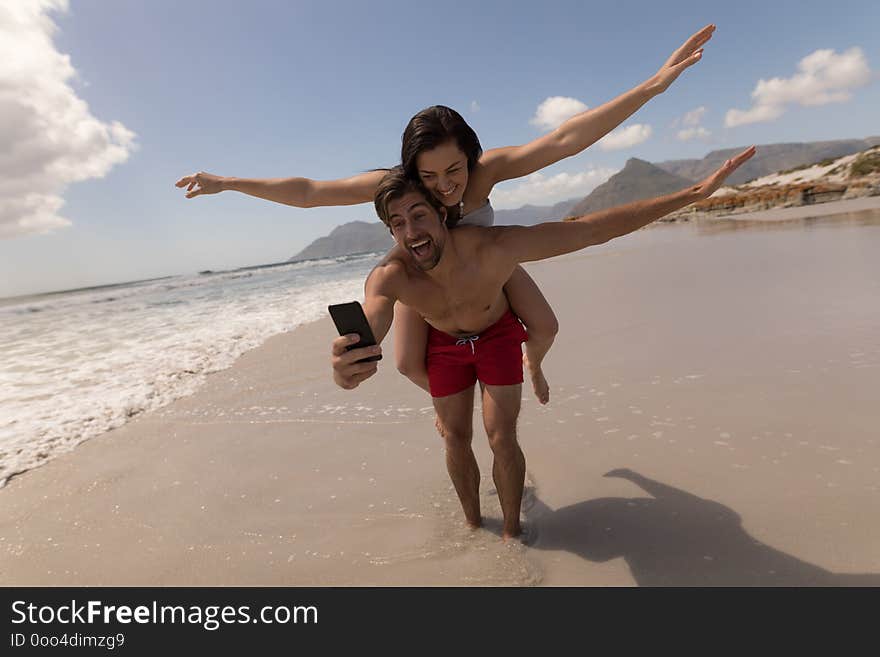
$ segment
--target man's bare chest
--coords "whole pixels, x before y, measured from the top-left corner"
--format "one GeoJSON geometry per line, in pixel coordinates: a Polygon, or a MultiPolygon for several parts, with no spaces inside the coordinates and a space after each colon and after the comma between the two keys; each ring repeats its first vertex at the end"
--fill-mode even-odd
{"type": "Polygon", "coordinates": [[[481,262],[470,262],[459,267],[441,282],[425,275],[411,276],[404,293],[400,297],[400,301],[414,309],[431,324],[439,329],[453,334],[478,332],[491,323],[491,318],[498,314],[503,293],[502,289],[511,272],[499,272],[481,262]]]}

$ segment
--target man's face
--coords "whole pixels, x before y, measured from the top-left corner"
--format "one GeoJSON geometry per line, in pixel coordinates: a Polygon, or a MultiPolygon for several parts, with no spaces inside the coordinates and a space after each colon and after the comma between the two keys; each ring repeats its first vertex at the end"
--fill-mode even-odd
{"type": "Polygon", "coordinates": [[[447,230],[440,215],[425,199],[423,195],[417,192],[409,192],[400,198],[388,203],[389,223],[392,235],[397,243],[407,251],[418,268],[425,272],[432,269],[440,262],[445,244],[447,230]]]}

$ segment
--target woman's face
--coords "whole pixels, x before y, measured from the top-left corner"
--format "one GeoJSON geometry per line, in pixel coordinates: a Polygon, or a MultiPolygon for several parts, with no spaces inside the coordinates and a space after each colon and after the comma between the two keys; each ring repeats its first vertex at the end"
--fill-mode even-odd
{"type": "Polygon", "coordinates": [[[468,182],[467,158],[454,141],[449,141],[433,149],[424,151],[418,155],[416,161],[419,175],[423,184],[443,205],[448,207],[456,205],[461,201],[468,182]]]}

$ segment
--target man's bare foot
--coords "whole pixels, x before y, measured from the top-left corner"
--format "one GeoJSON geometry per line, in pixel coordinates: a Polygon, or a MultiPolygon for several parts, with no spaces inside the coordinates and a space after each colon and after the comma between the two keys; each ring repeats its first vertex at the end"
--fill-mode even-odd
{"type": "Polygon", "coordinates": [[[482,518],[479,518],[475,521],[466,518],[466,522],[468,526],[471,530],[476,530],[482,528],[482,518]]]}
{"type": "Polygon", "coordinates": [[[534,392],[540,404],[545,405],[549,402],[550,396],[549,385],[540,366],[536,368],[532,368],[527,354],[523,355],[523,363],[529,373],[532,383],[534,392]]]}
{"type": "Polygon", "coordinates": [[[522,530],[518,522],[517,527],[509,529],[505,527],[502,532],[502,540],[506,542],[513,540],[518,539],[522,533],[522,530]]]}

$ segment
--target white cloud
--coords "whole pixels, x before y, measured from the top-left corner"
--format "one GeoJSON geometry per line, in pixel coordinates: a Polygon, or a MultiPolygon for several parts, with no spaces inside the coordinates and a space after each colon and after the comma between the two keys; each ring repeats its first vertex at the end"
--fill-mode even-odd
{"type": "Polygon", "coordinates": [[[684,127],[677,132],[677,138],[682,141],[686,141],[694,139],[705,139],[712,135],[710,131],[700,125],[701,122],[707,110],[705,106],[700,106],[688,112],[680,119],[675,119],[672,124],[673,128],[680,125],[684,127]]]}
{"type": "Polygon", "coordinates": [[[573,198],[587,195],[597,186],[608,179],[617,170],[606,168],[592,168],[586,171],[572,174],[562,173],[549,177],[539,173],[533,173],[514,186],[507,188],[503,185],[494,189],[490,196],[493,207],[497,209],[517,208],[527,204],[538,205],[550,205],[573,198]]]}
{"type": "Polygon", "coordinates": [[[534,116],[530,120],[530,124],[546,131],[552,130],[558,127],[565,121],[575,115],[587,110],[589,107],[577,99],[568,97],[554,96],[546,99],[539,105],[534,116]]]}
{"type": "Polygon", "coordinates": [[[641,143],[647,140],[652,134],[652,129],[650,125],[642,124],[634,124],[624,128],[619,128],[608,134],[597,142],[600,148],[604,150],[616,150],[630,147],[641,143]]]}
{"type": "Polygon", "coordinates": [[[752,93],[753,107],[747,110],[731,109],[725,115],[725,126],[731,127],[758,122],[770,121],[781,116],[789,105],[812,106],[849,101],[852,90],[867,84],[871,78],[871,72],[864,54],[860,48],[854,47],[840,54],[830,49],[817,50],[803,58],[798,64],[798,70],[791,78],[760,79],[752,93]]]}
{"type": "Polygon", "coordinates": [[[118,122],[104,123],[91,115],[88,106],[67,83],[77,75],[68,55],[57,52],[51,38],[57,28],[48,15],[50,11],[67,11],[68,0],[24,0],[0,5],[0,239],[45,232],[70,225],[70,221],[59,214],[64,203],[62,195],[69,183],[104,176],[114,165],[126,161],[134,147],[134,133],[118,122]]]}
{"type": "Polygon", "coordinates": [[[697,127],[680,130],[677,134],[678,140],[686,141],[699,138],[704,139],[709,137],[711,133],[708,130],[701,126],[697,126],[697,127]]]}
{"type": "Polygon", "coordinates": [[[725,127],[735,127],[746,124],[771,121],[777,118],[783,114],[785,110],[783,106],[767,105],[757,105],[749,110],[730,109],[725,116],[725,127]]]}
{"type": "Polygon", "coordinates": [[[691,111],[686,113],[682,119],[682,125],[687,126],[694,127],[699,125],[706,111],[705,106],[701,106],[691,111]]]}
{"type": "Polygon", "coordinates": [[[473,100],[470,105],[470,112],[472,113],[476,113],[480,111],[480,107],[477,101],[473,100]]]}

